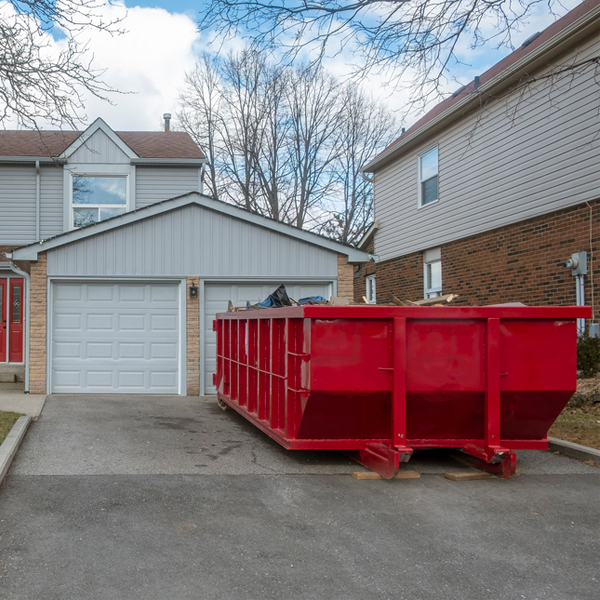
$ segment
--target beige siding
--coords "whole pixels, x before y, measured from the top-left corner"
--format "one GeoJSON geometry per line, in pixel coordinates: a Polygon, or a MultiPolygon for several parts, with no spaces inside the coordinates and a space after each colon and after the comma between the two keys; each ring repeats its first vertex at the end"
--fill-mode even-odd
{"type": "Polygon", "coordinates": [[[107,164],[129,164],[129,157],[101,130],[97,130],[69,159],[69,163],[107,164]]]}
{"type": "Polygon", "coordinates": [[[138,167],[136,169],[136,209],[144,206],[165,200],[194,191],[199,191],[199,167],[138,167]]]}
{"type": "MultiPolygon", "coordinates": [[[[438,138],[427,140],[400,160],[377,173],[375,180],[375,218],[380,222],[375,251],[381,261],[442,244],[600,197],[600,117],[599,84],[594,78],[594,69],[592,65],[585,70],[548,78],[526,87],[522,91],[490,102],[482,109],[450,127],[438,138]],[[439,202],[419,209],[417,205],[417,160],[419,154],[437,143],[439,150],[439,202]]],[[[600,52],[600,41],[587,43],[560,62],[581,61],[600,52]]]]}

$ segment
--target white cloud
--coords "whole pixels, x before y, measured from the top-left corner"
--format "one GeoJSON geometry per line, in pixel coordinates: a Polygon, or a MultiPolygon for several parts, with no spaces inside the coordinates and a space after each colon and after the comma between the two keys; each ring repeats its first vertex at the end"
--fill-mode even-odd
{"type": "MultiPolygon", "coordinates": [[[[132,7],[128,9],[123,25],[127,32],[119,36],[111,36],[103,32],[93,31],[89,40],[90,52],[94,54],[94,68],[105,70],[102,79],[112,87],[131,94],[111,94],[112,106],[96,98],[87,98],[86,111],[90,122],[99,115],[115,130],[155,130],[160,128],[162,116],[165,112],[175,113],[178,102],[178,91],[183,85],[185,73],[193,68],[198,49],[200,38],[195,22],[187,15],[170,13],[164,9],[132,7]]],[[[123,7],[106,5],[106,17],[114,17],[123,7]]]]}

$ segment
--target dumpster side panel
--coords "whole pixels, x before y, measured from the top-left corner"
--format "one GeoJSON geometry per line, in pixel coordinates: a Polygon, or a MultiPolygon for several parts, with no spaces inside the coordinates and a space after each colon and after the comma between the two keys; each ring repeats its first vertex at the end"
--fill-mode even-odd
{"type": "Polygon", "coordinates": [[[311,368],[310,389],[326,391],[370,392],[391,391],[392,343],[391,337],[392,325],[391,319],[366,319],[335,319],[329,320],[317,319],[311,320],[310,337],[310,360],[311,368]]]}

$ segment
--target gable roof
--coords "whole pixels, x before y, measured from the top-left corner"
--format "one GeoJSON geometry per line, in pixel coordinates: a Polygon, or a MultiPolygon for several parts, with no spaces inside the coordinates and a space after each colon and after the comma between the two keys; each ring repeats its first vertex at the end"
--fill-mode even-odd
{"type": "Polygon", "coordinates": [[[0,157],[57,159],[69,154],[72,149],[82,145],[97,129],[102,129],[111,137],[112,132],[118,139],[119,145],[123,144],[131,150],[127,153],[143,159],[189,159],[204,160],[206,157],[187,132],[134,132],[113,132],[101,119],[97,119],[84,131],[28,131],[0,130],[0,157]]]}
{"type": "Polygon", "coordinates": [[[548,65],[549,60],[574,43],[576,36],[584,36],[593,31],[597,33],[598,27],[596,22],[600,16],[600,0],[586,0],[536,36],[532,36],[517,49],[467,85],[457,93],[439,103],[364,167],[363,172],[375,172],[400,156],[419,139],[428,133],[432,133],[458,119],[470,109],[481,105],[481,97],[501,88],[509,86],[523,76],[523,69],[532,69],[548,65]]]}
{"type": "Polygon", "coordinates": [[[96,235],[190,205],[195,205],[236,218],[295,239],[311,244],[348,256],[348,262],[362,263],[368,261],[368,254],[350,245],[335,241],[321,235],[299,229],[295,227],[249,211],[245,209],[223,202],[195,192],[187,194],[168,200],[149,205],[76,230],[69,231],[44,240],[15,249],[12,253],[12,260],[37,260],[38,254],[82,239],[96,235]]]}

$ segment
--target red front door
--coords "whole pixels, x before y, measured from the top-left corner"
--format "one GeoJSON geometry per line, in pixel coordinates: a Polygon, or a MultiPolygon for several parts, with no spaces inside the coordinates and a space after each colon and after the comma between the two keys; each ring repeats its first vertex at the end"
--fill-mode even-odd
{"type": "Polygon", "coordinates": [[[7,362],[7,279],[4,278],[0,278],[0,362],[7,362]]]}
{"type": "Polygon", "coordinates": [[[20,278],[13,278],[9,279],[10,297],[7,313],[9,346],[8,353],[8,362],[15,362],[19,363],[23,362],[23,325],[24,285],[24,280],[20,278]]]}

